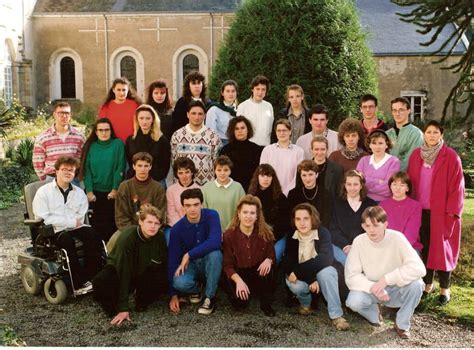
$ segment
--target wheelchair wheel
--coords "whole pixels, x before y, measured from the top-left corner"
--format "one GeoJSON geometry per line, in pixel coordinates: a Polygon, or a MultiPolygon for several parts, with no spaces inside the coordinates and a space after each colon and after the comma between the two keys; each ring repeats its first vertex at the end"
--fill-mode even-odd
{"type": "Polygon", "coordinates": [[[24,287],[25,290],[28,294],[35,295],[39,294],[41,290],[41,281],[37,274],[35,273],[31,267],[32,266],[22,265],[20,274],[22,283],[24,287]]]}
{"type": "Polygon", "coordinates": [[[49,303],[54,304],[60,304],[66,300],[68,293],[67,288],[63,280],[55,280],[51,277],[46,280],[44,287],[44,293],[46,298],[49,303]]]}

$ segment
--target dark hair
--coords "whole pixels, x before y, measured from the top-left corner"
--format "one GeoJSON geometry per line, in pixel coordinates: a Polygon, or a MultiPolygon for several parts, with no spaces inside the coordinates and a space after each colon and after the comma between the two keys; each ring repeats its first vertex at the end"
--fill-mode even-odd
{"type": "MultiPolygon", "coordinates": [[[[220,95],[219,100],[222,105],[224,103],[224,99],[222,95],[222,94],[224,91],[226,86],[234,86],[237,92],[238,90],[238,83],[233,80],[225,80],[221,86],[220,93],[220,95]]],[[[237,97],[235,102],[237,103],[237,97]]]]}
{"type": "Polygon", "coordinates": [[[245,123],[246,126],[248,131],[247,139],[249,139],[253,137],[254,136],[254,132],[253,127],[251,123],[246,117],[242,116],[238,116],[230,119],[226,133],[227,136],[230,144],[236,141],[235,136],[235,129],[237,124],[241,122],[245,123]]]}
{"type": "Polygon", "coordinates": [[[443,134],[444,130],[444,127],[436,120],[430,120],[424,125],[423,129],[423,133],[425,133],[428,128],[428,127],[432,126],[436,128],[441,132],[439,133],[443,134]]]}
{"type": "Polygon", "coordinates": [[[390,101],[391,108],[394,103],[400,103],[405,104],[405,105],[407,109],[411,109],[411,106],[409,100],[404,97],[398,97],[390,101]]]}
{"type": "Polygon", "coordinates": [[[136,92],[135,90],[128,79],[124,77],[119,77],[121,78],[116,78],[112,83],[112,85],[108,92],[108,93],[104,102],[103,105],[105,105],[116,98],[115,94],[113,91],[116,85],[121,84],[126,85],[128,86],[128,90],[126,98],[128,99],[135,100],[138,104],[142,104],[138,96],[136,96],[136,92]]]}
{"type": "Polygon", "coordinates": [[[203,103],[206,104],[207,102],[206,93],[205,76],[199,72],[197,71],[192,71],[188,74],[187,74],[183,83],[183,97],[185,101],[185,102],[189,103],[192,99],[192,94],[190,88],[190,83],[195,81],[202,82],[202,90],[200,95],[200,99],[201,97],[203,103]]]}
{"type": "Polygon", "coordinates": [[[362,105],[362,103],[369,101],[374,101],[376,107],[378,105],[378,101],[376,97],[374,95],[370,94],[366,94],[362,96],[361,95],[359,102],[359,107],[363,106],[362,105]]]}
{"type": "Polygon", "coordinates": [[[192,199],[196,198],[200,200],[201,204],[203,203],[203,194],[200,188],[192,188],[191,189],[187,189],[182,192],[180,196],[180,199],[181,205],[184,205],[184,200],[188,199],[192,199]]]}
{"type": "Polygon", "coordinates": [[[348,118],[344,120],[343,120],[338,129],[338,139],[339,143],[345,147],[346,147],[346,145],[344,139],[344,135],[350,133],[357,133],[359,137],[358,143],[358,147],[363,148],[365,137],[365,135],[361,125],[360,121],[354,118],[348,118]]]}
{"type": "Polygon", "coordinates": [[[378,206],[370,206],[372,207],[367,207],[363,212],[361,218],[362,225],[369,218],[373,225],[374,224],[379,223],[383,223],[387,222],[387,215],[385,211],[382,207],[378,206]]]}
{"type": "Polygon", "coordinates": [[[72,108],[70,104],[68,102],[62,101],[60,101],[56,103],[55,104],[53,108],[54,113],[58,108],[67,107],[72,108]]]}
{"type": "Polygon", "coordinates": [[[74,166],[76,169],[76,174],[79,169],[80,165],[80,163],[78,159],[73,157],[67,156],[60,156],[56,161],[54,165],[55,170],[58,171],[61,165],[65,165],[74,166]]]}
{"type": "Polygon", "coordinates": [[[268,93],[270,82],[268,78],[262,75],[256,75],[252,80],[250,84],[250,90],[253,90],[254,87],[261,84],[266,86],[267,90],[267,94],[268,93]]]}
{"type": "Polygon", "coordinates": [[[259,165],[255,170],[249,185],[248,194],[256,195],[259,190],[259,181],[258,179],[259,175],[266,175],[272,177],[272,181],[270,187],[272,195],[272,200],[278,200],[282,193],[281,186],[276,173],[273,167],[269,164],[264,163],[259,165]]]}
{"type": "Polygon", "coordinates": [[[216,170],[217,166],[228,166],[232,171],[233,163],[229,157],[225,155],[220,155],[214,162],[214,171],[216,170]]]}
{"type": "Polygon", "coordinates": [[[304,210],[308,212],[311,218],[311,225],[313,230],[319,228],[321,223],[320,218],[320,216],[318,210],[312,205],[308,203],[300,203],[293,208],[291,218],[292,224],[296,229],[295,221],[295,217],[296,211],[300,210],[304,210]]]}
{"type": "Polygon", "coordinates": [[[309,115],[309,119],[311,119],[312,115],[317,114],[325,114],[327,121],[329,118],[329,112],[326,106],[322,104],[315,104],[310,110],[309,115]]]}
{"type": "Polygon", "coordinates": [[[162,113],[166,113],[168,111],[172,108],[172,102],[167,85],[166,81],[162,79],[154,81],[149,85],[147,93],[147,99],[146,103],[151,106],[156,110],[158,114],[162,113]],[[164,102],[160,104],[155,102],[153,98],[153,91],[156,89],[165,89],[166,95],[164,102]]]}
{"type": "Polygon", "coordinates": [[[360,172],[354,169],[345,172],[341,181],[340,188],[339,196],[344,199],[347,199],[347,192],[345,186],[346,181],[348,177],[358,177],[361,184],[360,197],[361,201],[365,199],[367,196],[367,192],[366,181],[364,175],[360,172]]]}
{"type": "Polygon", "coordinates": [[[203,102],[202,102],[198,100],[191,100],[188,105],[187,110],[188,113],[193,107],[201,107],[205,114],[206,111],[206,108],[203,102]]]}
{"type": "Polygon", "coordinates": [[[111,130],[110,135],[110,139],[115,139],[116,137],[113,126],[111,122],[108,118],[100,118],[95,121],[93,128],[84,144],[82,151],[81,160],[80,162],[81,166],[80,165],[79,180],[83,180],[85,173],[85,162],[92,143],[98,140],[97,132],[97,128],[99,124],[108,124],[111,130]]]}
{"type": "Polygon", "coordinates": [[[146,152],[138,152],[133,155],[132,160],[133,165],[134,165],[139,161],[145,161],[151,164],[153,163],[153,159],[152,155],[146,152]]]}
{"type": "Polygon", "coordinates": [[[175,179],[176,178],[178,178],[177,174],[179,169],[188,169],[191,171],[193,179],[197,171],[197,170],[194,163],[190,158],[184,157],[179,157],[173,162],[173,166],[172,166],[175,179]]]}
{"type": "Polygon", "coordinates": [[[295,186],[296,188],[300,188],[304,186],[304,185],[301,178],[301,172],[304,171],[312,171],[316,173],[317,174],[319,174],[319,166],[312,160],[303,160],[298,164],[297,169],[296,181],[295,186]]]}
{"type": "Polygon", "coordinates": [[[392,183],[397,180],[400,180],[407,185],[408,189],[407,195],[410,195],[412,191],[412,187],[413,188],[411,180],[409,176],[406,172],[400,171],[398,172],[397,172],[391,176],[388,182],[388,185],[391,192],[391,188],[390,188],[392,183]]]}
{"type": "Polygon", "coordinates": [[[385,140],[387,147],[386,154],[393,147],[392,143],[390,139],[384,130],[379,129],[375,129],[367,136],[366,143],[367,149],[370,149],[370,145],[373,139],[382,138],[385,140]]]}

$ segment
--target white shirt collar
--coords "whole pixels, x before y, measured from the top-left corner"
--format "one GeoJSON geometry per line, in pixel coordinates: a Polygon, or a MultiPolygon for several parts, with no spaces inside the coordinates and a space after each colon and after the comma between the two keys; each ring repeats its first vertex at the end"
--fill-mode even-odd
{"type": "Polygon", "coordinates": [[[185,127],[187,131],[188,131],[193,134],[197,134],[203,132],[207,127],[203,124],[201,128],[202,129],[200,129],[196,131],[195,131],[190,127],[189,122],[185,127]]]}
{"type": "Polygon", "coordinates": [[[370,156],[369,164],[373,166],[375,169],[379,169],[381,167],[393,156],[389,155],[391,154],[385,153],[384,157],[380,162],[376,163],[373,155],[370,156]]]}
{"type": "Polygon", "coordinates": [[[226,189],[233,183],[233,179],[232,178],[228,178],[231,180],[225,185],[223,185],[218,182],[216,178],[216,180],[214,180],[215,185],[219,188],[220,187],[222,187],[226,189]]]}

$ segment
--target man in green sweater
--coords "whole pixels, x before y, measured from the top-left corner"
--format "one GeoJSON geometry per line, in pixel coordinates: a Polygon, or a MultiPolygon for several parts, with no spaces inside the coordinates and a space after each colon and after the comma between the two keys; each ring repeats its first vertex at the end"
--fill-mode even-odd
{"type": "Polygon", "coordinates": [[[112,319],[110,324],[119,325],[126,320],[130,321],[129,292],[135,291],[135,308],[138,312],[143,311],[162,294],[167,294],[167,249],[161,222],[161,212],[153,206],[145,206],[140,209],[139,215],[138,226],[131,226],[122,231],[116,242],[113,252],[109,255],[107,263],[103,270],[93,278],[94,299],[99,302],[104,310],[112,319]]]}

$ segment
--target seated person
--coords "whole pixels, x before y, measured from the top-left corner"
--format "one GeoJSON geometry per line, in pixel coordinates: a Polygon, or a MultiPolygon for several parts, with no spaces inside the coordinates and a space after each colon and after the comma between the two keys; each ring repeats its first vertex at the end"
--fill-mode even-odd
{"type": "Polygon", "coordinates": [[[144,311],[148,305],[157,299],[159,295],[167,293],[167,277],[166,273],[167,261],[167,250],[163,232],[161,228],[161,214],[158,209],[152,206],[142,206],[139,213],[139,225],[129,227],[122,231],[116,242],[115,248],[108,257],[108,262],[102,271],[93,278],[94,299],[99,302],[108,315],[113,318],[110,324],[119,325],[126,320],[130,321],[129,292],[135,292],[135,311],[144,311]]]}
{"type": "Polygon", "coordinates": [[[350,326],[344,318],[339,294],[337,270],[332,266],[333,260],[333,255],[330,232],[320,225],[319,214],[314,206],[308,203],[297,204],[292,213],[292,220],[296,230],[292,237],[288,238],[286,250],[283,262],[283,266],[286,276],[286,283],[291,292],[296,295],[300,303],[299,314],[306,315],[312,314],[311,303],[311,293],[317,293],[321,291],[328,304],[328,312],[333,324],[337,330],[348,330],[350,326]]]}
{"type": "Polygon", "coordinates": [[[181,195],[181,202],[186,215],[176,223],[171,229],[168,256],[168,280],[171,287],[170,291],[171,299],[169,305],[171,311],[177,314],[180,310],[178,292],[190,295],[189,300],[192,304],[201,302],[203,296],[199,285],[204,284],[204,300],[199,308],[197,313],[208,315],[214,311],[215,303],[215,296],[222,268],[221,238],[222,234],[218,213],[214,210],[202,208],[203,196],[200,189],[185,189],[181,195]]]}
{"type": "Polygon", "coordinates": [[[185,215],[183,208],[180,201],[180,196],[183,191],[188,188],[197,188],[201,187],[194,182],[194,177],[196,173],[195,163],[191,159],[184,157],[178,157],[173,164],[173,172],[175,177],[178,181],[167,188],[166,192],[167,206],[167,217],[168,225],[171,227],[185,215]]]}
{"type": "Polygon", "coordinates": [[[345,277],[346,283],[350,290],[346,303],[349,308],[365,317],[373,326],[380,326],[383,321],[379,309],[379,304],[398,309],[394,329],[401,338],[407,339],[411,336],[409,332],[411,318],[421,298],[424,286],[421,278],[426,274],[426,270],[421,259],[402,233],[387,228],[387,217],[385,211],[379,206],[366,208],[362,215],[363,228],[367,232],[355,238],[345,266],[345,277]]]}
{"type": "Polygon", "coordinates": [[[223,239],[224,262],[223,267],[229,285],[231,305],[238,310],[248,306],[251,295],[259,295],[261,309],[265,315],[272,317],[275,313],[271,306],[275,287],[275,269],[271,267],[275,264],[275,252],[273,244],[274,238],[271,229],[265,222],[260,201],[256,196],[246,195],[239,201],[236,211],[228,229],[224,232],[223,239]]]}
{"type": "Polygon", "coordinates": [[[230,177],[233,165],[231,160],[226,156],[219,156],[214,163],[214,170],[216,179],[205,184],[202,189],[204,199],[203,206],[217,211],[219,215],[222,230],[225,230],[228,226],[234,214],[238,201],[246,194],[240,183],[236,182],[230,177]]]}
{"type": "Polygon", "coordinates": [[[33,212],[36,219],[42,219],[45,225],[52,225],[55,233],[57,245],[66,251],[69,258],[74,289],[81,295],[92,290],[91,278],[101,269],[101,244],[93,229],[88,225],[84,225],[84,219],[88,209],[87,197],[83,190],[71,184],[79,167],[79,161],[71,157],[62,156],[55,161],[56,178],[38,189],[32,203],[33,212]],[[85,267],[81,266],[78,259],[74,238],[80,239],[84,243],[85,261],[85,267]]]}

